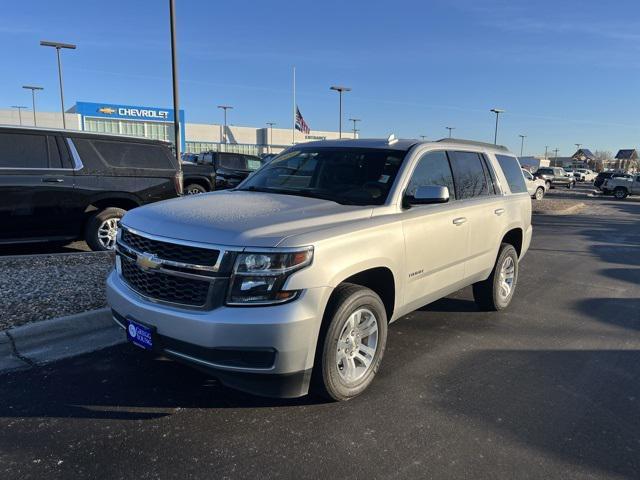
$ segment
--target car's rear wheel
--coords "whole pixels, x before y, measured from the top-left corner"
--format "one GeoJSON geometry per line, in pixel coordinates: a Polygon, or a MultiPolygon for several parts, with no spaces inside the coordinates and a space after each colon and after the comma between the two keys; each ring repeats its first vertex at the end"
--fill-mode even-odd
{"type": "Polygon", "coordinates": [[[628,195],[628,190],[623,187],[617,187],[614,191],[614,195],[616,199],[625,199],[628,195]]]}
{"type": "Polygon", "coordinates": [[[207,192],[206,188],[199,184],[198,184],[192,183],[194,184],[190,184],[185,187],[184,191],[186,195],[193,195],[197,194],[206,193],[207,192]]]}
{"type": "Polygon", "coordinates": [[[326,309],[323,327],[318,343],[314,373],[314,385],[316,392],[330,399],[341,401],[348,400],[362,393],[373,380],[379,368],[385,350],[387,335],[387,320],[385,308],[379,296],[370,289],[355,284],[342,284],[336,289],[326,309]]]}
{"type": "Polygon", "coordinates": [[[549,181],[547,181],[545,182],[546,190],[550,190],[552,186],[551,182],[549,181]]]}
{"type": "Polygon", "coordinates": [[[510,303],[512,299],[516,288],[518,277],[518,256],[516,251],[512,244],[502,243],[498,256],[490,276],[484,281],[473,284],[473,295],[476,303],[482,310],[497,311],[506,308],[510,303]]]}
{"type": "Polygon", "coordinates": [[[126,212],[122,209],[114,207],[108,207],[94,214],[88,221],[85,228],[85,239],[89,247],[94,251],[110,251],[115,249],[116,237],[119,220],[123,217],[126,212]]]}
{"type": "Polygon", "coordinates": [[[536,189],[535,195],[535,199],[538,200],[542,200],[545,192],[543,187],[540,187],[536,189]]]}
{"type": "Polygon", "coordinates": [[[567,186],[568,189],[573,189],[575,186],[575,182],[569,182],[567,186]]]}

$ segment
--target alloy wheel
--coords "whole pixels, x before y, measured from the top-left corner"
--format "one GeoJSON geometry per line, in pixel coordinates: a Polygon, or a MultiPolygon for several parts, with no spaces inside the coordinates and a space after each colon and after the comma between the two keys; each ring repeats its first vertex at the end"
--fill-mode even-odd
{"type": "Polygon", "coordinates": [[[358,382],[371,368],[378,344],[378,319],[369,309],[360,308],[350,315],[342,329],[337,344],[336,366],[340,376],[346,383],[358,382]]]}
{"type": "Polygon", "coordinates": [[[98,229],[98,233],[97,237],[100,244],[105,250],[113,250],[115,247],[118,225],[118,218],[109,218],[101,223],[98,229]]]}

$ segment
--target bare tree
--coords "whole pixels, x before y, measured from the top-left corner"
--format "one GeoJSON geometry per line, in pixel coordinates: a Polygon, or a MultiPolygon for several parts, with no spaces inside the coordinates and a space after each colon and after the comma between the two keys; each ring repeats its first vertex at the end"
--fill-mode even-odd
{"type": "Polygon", "coordinates": [[[608,151],[597,150],[594,152],[595,160],[595,165],[592,166],[596,172],[600,172],[607,168],[612,161],[613,157],[612,152],[608,151]]]}

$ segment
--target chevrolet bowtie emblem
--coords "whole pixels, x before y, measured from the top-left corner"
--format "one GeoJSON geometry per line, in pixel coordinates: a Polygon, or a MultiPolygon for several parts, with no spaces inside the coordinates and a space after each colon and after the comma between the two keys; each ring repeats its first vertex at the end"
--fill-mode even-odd
{"type": "Polygon", "coordinates": [[[101,113],[107,114],[111,114],[115,113],[116,110],[110,107],[103,107],[98,109],[98,111],[101,113]]]}
{"type": "Polygon", "coordinates": [[[160,267],[160,264],[154,254],[143,253],[137,255],[136,262],[137,266],[144,270],[156,269],[160,267]]]}

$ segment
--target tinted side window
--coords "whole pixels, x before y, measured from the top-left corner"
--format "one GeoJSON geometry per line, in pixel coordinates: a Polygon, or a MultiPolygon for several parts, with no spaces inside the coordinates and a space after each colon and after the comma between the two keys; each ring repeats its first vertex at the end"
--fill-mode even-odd
{"type": "Polygon", "coordinates": [[[55,137],[49,136],[47,138],[48,142],[49,160],[49,164],[50,168],[63,168],[63,167],[55,137]]]}
{"type": "Polygon", "coordinates": [[[518,159],[514,157],[505,155],[495,155],[507,180],[511,193],[519,193],[526,192],[527,189],[522,170],[518,159]]]}
{"type": "Polygon", "coordinates": [[[97,151],[97,153],[105,163],[112,167],[126,168],[157,169],[173,169],[170,159],[163,146],[120,141],[98,140],[78,138],[73,140],[83,161],[88,156],[95,156],[97,151]]]}
{"type": "Polygon", "coordinates": [[[7,168],[48,168],[48,161],[46,136],[42,135],[7,133],[0,133],[0,167],[7,168]]]}
{"type": "Polygon", "coordinates": [[[462,152],[454,151],[449,153],[456,189],[456,198],[463,199],[489,195],[489,189],[484,169],[481,158],[478,153],[470,152],[462,152]]]}
{"type": "Polygon", "coordinates": [[[446,186],[449,190],[450,200],[456,199],[454,184],[451,169],[445,151],[426,153],[420,158],[407,187],[406,194],[412,196],[414,195],[418,187],[422,186],[435,185],[446,186]]]}

